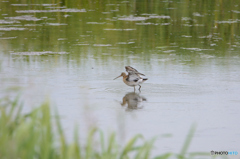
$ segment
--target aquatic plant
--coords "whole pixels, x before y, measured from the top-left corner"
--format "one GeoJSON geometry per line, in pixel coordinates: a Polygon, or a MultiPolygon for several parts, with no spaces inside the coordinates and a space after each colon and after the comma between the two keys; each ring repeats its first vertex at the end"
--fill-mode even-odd
{"type": "Polygon", "coordinates": [[[116,132],[109,135],[107,140],[105,140],[105,135],[100,129],[95,128],[90,131],[82,146],[79,141],[77,129],[75,129],[74,142],[69,144],[66,140],[59,118],[56,112],[56,118],[52,116],[50,109],[49,103],[44,103],[39,107],[34,109],[28,114],[21,113],[22,105],[19,105],[18,98],[13,101],[4,102],[0,99],[0,158],[3,159],[29,159],[102,159],[127,159],[131,158],[138,159],[147,159],[152,158],[157,159],[180,158],[186,158],[205,157],[209,158],[210,154],[208,153],[187,153],[187,151],[194,133],[195,128],[193,125],[183,146],[180,154],[168,153],[154,157],[150,156],[153,149],[154,142],[157,138],[153,138],[147,142],[142,135],[138,134],[128,141],[125,146],[121,146],[117,143],[116,136],[116,132]],[[94,144],[99,143],[101,144],[94,144]]]}

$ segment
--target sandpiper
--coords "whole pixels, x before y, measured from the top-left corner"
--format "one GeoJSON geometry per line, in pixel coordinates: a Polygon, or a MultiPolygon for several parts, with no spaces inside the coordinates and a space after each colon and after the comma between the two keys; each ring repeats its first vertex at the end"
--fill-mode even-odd
{"type": "Polygon", "coordinates": [[[125,68],[128,73],[128,75],[124,72],[122,72],[120,76],[116,77],[114,80],[122,76],[123,78],[123,82],[127,85],[133,87],[134,87],[134,92],[135,90],[135,86],[137,86],[138,84],[139,88],[139,92],[141,88],[141,85],[139,84],[141,84],[147,80],[149,79],[147,78],[142,78],[140,75],[146,76],[145,75],[137,71],[137,70],[130,66],[125,66],[125,68]]]}

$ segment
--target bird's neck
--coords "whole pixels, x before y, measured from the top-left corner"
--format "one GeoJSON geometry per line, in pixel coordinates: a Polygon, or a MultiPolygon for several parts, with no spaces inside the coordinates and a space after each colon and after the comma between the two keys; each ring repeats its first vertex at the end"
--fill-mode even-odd
{"type": "Polygon", "coordinates": [[[125,73],[123,76],[124,80],[125,79],[128,77],[125,73]]]}

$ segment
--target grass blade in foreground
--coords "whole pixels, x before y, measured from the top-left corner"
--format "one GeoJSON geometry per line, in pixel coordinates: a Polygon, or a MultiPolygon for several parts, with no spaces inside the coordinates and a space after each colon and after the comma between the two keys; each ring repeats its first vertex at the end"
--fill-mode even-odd
{"type": "MultiPolygon", "coordinates": [[[[18,106],[18,101],[16,100],[6,106],[3,105],[0,100],[0,158],[3,159],[17,158],[26,159],[95,159],[128,159],[132,158],[137,159],[150,159],[154,141],[157,140],[154,138],[149,141],[144,141],[143,135],[137,135],[128,141],[128,143],[123,147],[117,144],[115,132],[108,137],[108,142],[104,141],[104,133],[96,128],[91,130],[85,142],[85,146],[80,146],[78,139],[78,135],[77,130],[75,130],[74,143],[70,144],[66,143],[66,138],[60,122],[59,116],[55,117],[56,123],[56,129],[53,129],[52,117],[50,110],[49,103],[43,103],[40,107],[33,110],[27,115],[20,114],[21,107],[18,106]],[[100,132],[100,136],[96,136],[96,132],[100,132]],[[99,143],[101,144],[94,144],[99,143]]],[[[193,158],[211,158],[210,154],[204,153],[196,153],[186,154],[194,134],[195,126],[192,126],[180,154],[167,153],[158,156],[152,159],[160,159],[179,158],[184,159],[187,155],[193,158]]]]}

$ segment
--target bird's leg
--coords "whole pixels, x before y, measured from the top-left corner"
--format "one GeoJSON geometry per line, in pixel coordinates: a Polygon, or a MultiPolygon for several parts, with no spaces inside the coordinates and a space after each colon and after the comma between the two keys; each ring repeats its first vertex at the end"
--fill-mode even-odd
{"type": "Polygon", "coordinates": [[[135,85],[134,87],[134,93],[135,91],[135,85]]]}
{"type": "Polygon", "coordinates": [[[141,88],[141,85],[139,85],[139,92],[141,88]]]}

